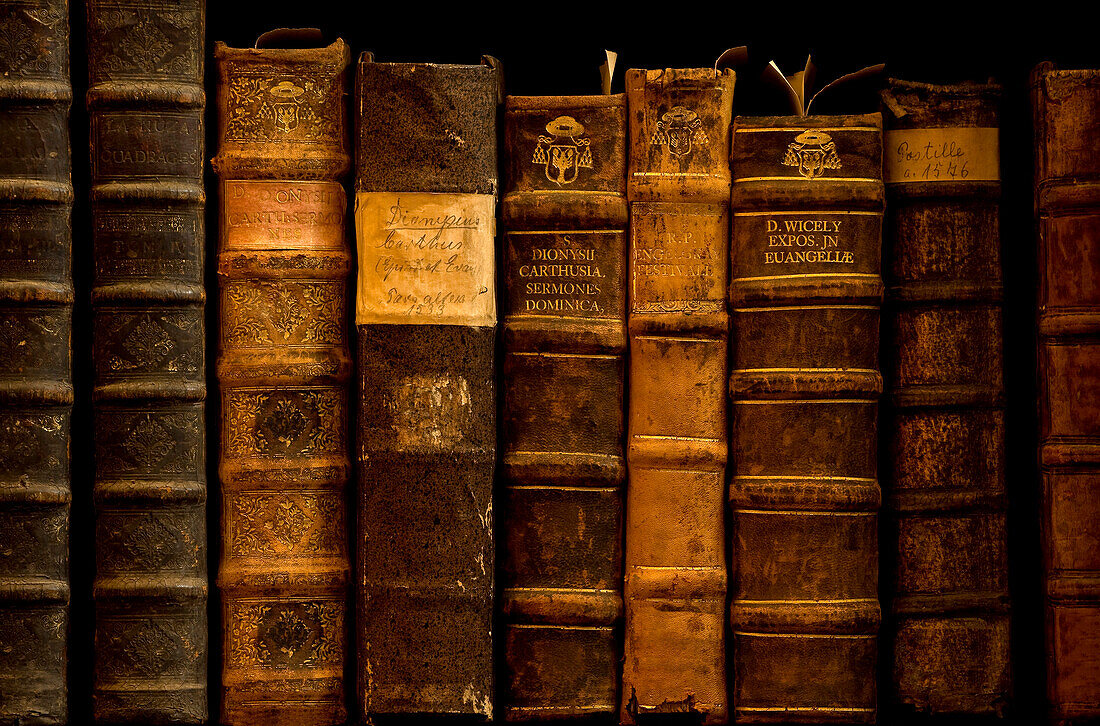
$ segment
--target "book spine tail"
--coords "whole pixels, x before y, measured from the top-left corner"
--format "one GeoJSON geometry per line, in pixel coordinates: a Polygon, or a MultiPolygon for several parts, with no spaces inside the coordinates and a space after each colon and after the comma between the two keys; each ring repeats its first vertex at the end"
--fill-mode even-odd
{"type": "Polygon", "coordinates": [[[72,324],[71,217],[73,195],[68,131],[72,93],[69,76],[69,9],[66,0],[7,2],[0,7],[0,37],[7,39],[0,54],[0,137],[5,151],[0,156],[0,530],[4,538],[0,558],[0,723],[64,724],[67,718],[66,660],[69,601],[70,423],[73,400],[70,341],[72,324]]]}

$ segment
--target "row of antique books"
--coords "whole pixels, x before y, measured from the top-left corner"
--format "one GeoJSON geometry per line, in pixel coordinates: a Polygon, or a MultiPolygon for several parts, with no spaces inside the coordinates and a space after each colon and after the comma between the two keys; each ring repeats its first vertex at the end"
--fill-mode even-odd
{"type": "MultiPolygon", "coordinates": [[[[933,713],[1000,714],[1011,690],[1005,516],[997,85],[887,81],[880,114],[809,116],[802,75],[787,80],[796,112],[782,117],[733,117],[733,69],[628,70],[624,95],[502,97],[500,65],[383,64],[302,32],[274,31],[246,50],[215,44],[218,188],[205,190],[203,1],[87,0],[90,129],[90,189],[93,265],[91,305],[93,431],[73,430],[69,28],[66,0],[8,0],[0,8],[0,476],[0,724],[65,722],[69,547],[95,547],[93,716],[106,723],[200,723],[208,720],[208,637],[221,638],[220,721],[230,724],[334,724],[391,714],[451,714],[512,720],[600,717],[628,724],[671,713],[704,723],[874,723],[880,697],[933,713]],[[204,205],[217,199],[217,432],[221,557],[216,578],[224,631],[207,633],[204,205]],[[69,542],[70,446],[80,436],[94,442],[95,542],[69,542]],[[354,167],[354,256],[345,179],[354,167]],[[880,646],[892,677],[875,692],[880,646]]],[[[1045,63],[1033,72],[1040,293],[1040,420],[1050,708],[1053,720],[1100,717],[1100,128],[1100,71],[1060,71],[1045,63]]]]}

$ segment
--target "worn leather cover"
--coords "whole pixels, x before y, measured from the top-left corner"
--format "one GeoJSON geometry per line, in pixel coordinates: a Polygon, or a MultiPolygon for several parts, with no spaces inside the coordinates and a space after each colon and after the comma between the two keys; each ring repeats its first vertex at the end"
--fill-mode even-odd
{"type": "Polygon", "coordinates": [[[999,222],[1000,181],[980,172],[986,158],[997,161],[1000,87],[994,84],[932,85],[891,79],[882,95],[885,130],[884,166],[887,174],[886,295],[883,330],[883,366],[887,395],[883,418],[882,475],[887,516],[882,556],[890,616],[885,632],[892,655],[891,700],[918,711],[969,714],[1004,712],[1010,689],[1008,582],[1005,521],[1004,404],[1001,311],[1002,290],[999,222]]]}
{"type": "Polygon", "coordinates": [[[731,602],[734,719],[741,722],[873,723],[876,716],[876,665],[879,618],[877,522],[880,494],[877,478],[876,417],[882,382],[878,361],[879,312],[883,289],[880,266],[883,201],[881,116],[737,117],[732,134],[732,239],[730,296],[733,331],[730,388],[732,402],[730,494],[734,569],[731,602]]]}
{"type": "Polygon", "coordinates": [[[1035,141],[1035,186],[1038,223],[1039,293],[1038,300],[1040,461],[1042,484],[1042,541],[1045,570],[1047,687],[1052,719],[1058,723],[1100,719],[1100,150],[1095,142],[1100,132],[1100,70],[1060,70],[1045,62],[1033,71],[1032,82],[1035,141]]]}
{"type": "Polygon", "coordinates": [[[626,329],[626,97],[622,95],[510,97],[506,98],[505,140],[507,172],[502,211],[505,230],[504,284],[503,463],[503,510],[501,608],[503,615],[503,715],[506,720],[611,716],[617,713],[622,616],[622,520],[625,477],[624,416],[626,329]]]}
{"type": "Polygon", "coordinates": [[[367,718],[396,714],[454,714],[490,719],[493,705],[492,636],[494,565],[493,506],[497,402],[494,383],[495,314],[491,265],[497,186],[497,119],[502,74],[493,60],[479,66],[376,62],[366,53],[359,62],[356,90],[356,194],[359,270],[356,326],[358,337],[358,509],[356,590],[359,706],[367,718]],[[364,226],[363,212],[385,206],[384,233],[364,226]],[[363,309],[367,302],[395,305],[384,323],[376,311],[363,309]],[[415,281],[430,286],[432,300],[409,291],[415,281]],[[431,215],[415,209],[435,199],[431,215]],[[479,207],[479,213],[449,211],[479,207]],[[475,297],[488,303],[474,308],[475,297]]]}
{"type": "Polygon", "coordinates": [[[625,642],[620,718],[625,724],[656,714],[674,714],[712,724],[727,720],[724,620],[727,578],[724,527],[727,428],[725,390],[727,367],[728,314],[725,298],[728,253],[729,141],[734,74],[707,69],[629,70],[626,76],[629,118],[628,197],[631,204],[629,267],[629,314],[628,475],[625,552],[625,642]]]}
{"type": "Polygon", "coordinates": [[[92,236],[95,263],[92,288],[96,544],[93,712],[97,720],[114,723],[201,723],[207,718],[207,605],[206,524],[204,261],[204,3],[200,0],[90,0],[87,5],[92,236]]]}
{"type": "Polygon", "coordinates": [[[350,474],[347,413],[350,358],[347,337],[347,285],[351,256],[345,233],[346,195],[339,181],[350,169],[345,108],[350,51],[342,40],[323,48],[214,48],[218,70],[219,151],[213,165],[220,178],[219,292],[221,309],[217,368],[222,408],[219,470],[222,486],[222,557],[217,580],[222,593],[222,722],[229,724],[339,724],[347,718],[344,683],[349,565],[346,531],[346,490],[350,474]]]}
{"type": "Polygon", "coordinates": [[[69,596],[70,418],[73,401],[70,346],[73,294],[70,258],[72,192],[68,113],[73,98],[69,77],[69,9],[66,0],[14,0],[0,4],[0,139],[4,149],[0,156],[0,531],[4,539],[0,557],[0,724],[57,724],[66,723],[66,652],[69,596]]]}

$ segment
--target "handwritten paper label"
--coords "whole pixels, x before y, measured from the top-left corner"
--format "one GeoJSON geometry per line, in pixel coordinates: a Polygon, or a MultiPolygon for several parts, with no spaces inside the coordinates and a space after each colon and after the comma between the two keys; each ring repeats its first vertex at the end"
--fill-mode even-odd
{"type": "Polygon", "coordinates": [[[495,286],[495,199],[494,195],[428,193],[362,192],[357,194],[355,217],[358,251],[356,324],[440,324],[490,326],[496,323],[495,286]]]}
{"type": "Polygon", "coordinates": [[[947,127],[942,128],[910,129],[887,131],[884,137],[884,170],[886,183],[982,181],[1000,181],[998,128],[972,127],[947,127]]]}

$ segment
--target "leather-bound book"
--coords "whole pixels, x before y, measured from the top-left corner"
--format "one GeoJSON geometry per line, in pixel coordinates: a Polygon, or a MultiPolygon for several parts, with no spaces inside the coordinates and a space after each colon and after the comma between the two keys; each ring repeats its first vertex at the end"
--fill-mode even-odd
{"type": "Polygon", "coordinates": [[[885,493],[883,559],[888,618],[883,653],[892,656],[889,700],[907,710],[969,714],[1003,712],[1010,688],[1008,585],[1005,518],[1004,415],[999,217],[999,86],[992,84],[932,85],[891,79],[882,95],[884,122],[884,174],[887,192],[884,273],[886,281],[882,351],[886,394],[882,419],[881,474],[885,493]]]}
{"type": "Polygon", "coordinates": [[[501,602],[504,648],[502,703],[504,719],[610,717],[617,713],[622,611],[622,497],[625,480],[624,423],[626,227],[626,97],[622,95],[507,97],[505,118],[506,184],[502,207],[505,236],[504,276],[503,471],[501,602]]]}
{"type": "Polygon", "coordinates": [[[883,287],[879,268],[883,204],[881,116],[877,115],[737,117],[732,133],[731,372],[731,502],[733,576],[731,590],[733,719],[746,723],[873,723],[876,716],[877,635],[880,618],[878,598],[878,507],[876,419],[882,383],[878,362],[879,313],[883,287]]]}
{"type": "Polygon", "coordinates": [[[341,40],[320,48],[319,31],[274,31],[260,38],[255,48],[236,49],[217,42],[219,149],[213,164],[219,177],[220,214],[218,258],[220,321],[217,374],[221,392],[220,478],[222,483],[220,588],[222,599],[222,724],[318,726],[343,723],[347,715],[344,684],[349,564],[346,530],[346,491],[350,476],[348,398],[351,364],[348,340],[347,295],[352,253],[345,233],[346,195],[340,180],[350,170],[346,120],[348,46],[341,40]]]}
{"type": "Polygon", "coordinates": [[[0,724],[62,724],[66,722],[66,652],[69,596],[70,418],[73,401],[70,340],[73,298],[70,257],[72,200],[69,113],[72,97],[69,75],[69,10],[66,0],[12,0],[0,4],[0,191],[0,534],[0,724]]]}
{"type": "Polygon", "coordinates": [[[358,273],[355,319],[358,342],[358,508],[356,596],[359,706],[368,719],[395,714],[449,714],[481,719],[493,716],[492,629],[494,569],[493,504],[497,404],[494,381],[496,331],[495,246],[497,183],[497,117],[501,93],[501,71],[493,58],[480,65],[377,63],[369,53],[360,58],[356,86],[356,226],[358,273]]]}
{"type": "Polygon", "coordinates": [[[87,7],[91,184],[90,197],[94,262],[92,293],[95,545],[95,641],[93,705],[95,719],[113,723],[201,723],[207,718],[207,571],[206,558],[204,248],[204,8],[202,0],[88,0],[87,7]]]}
{"type": "Polygon", "coordinates": [[[707,69],[628,70],[626,77],[629,115],[628,194],[630,209],[628,324],[629,331],[628,468],[625,525],[625,641],[620,717],[627,724],[654,714],[672,714],[709,723],[723,723],[728,716],[724,636],[727,575],[724,528],[725,466],[727,455],[726,381],[728,346],[728,316],[725,297],[728,269],[729,136],[734,80],[732,71],[707,69]]]}
{"type": "Polygon", "coordinates": [[[1042,542],[1045,571],[1047,684],[1052,720],[1059,723],[1100,720],[1100,146],[1100,70],[1062,70],[1044,62],[1032,74],[1035,145],[1035,194],[1038,229],[1039,290],[1038,297],[1039,406],[1042,542]]]}

